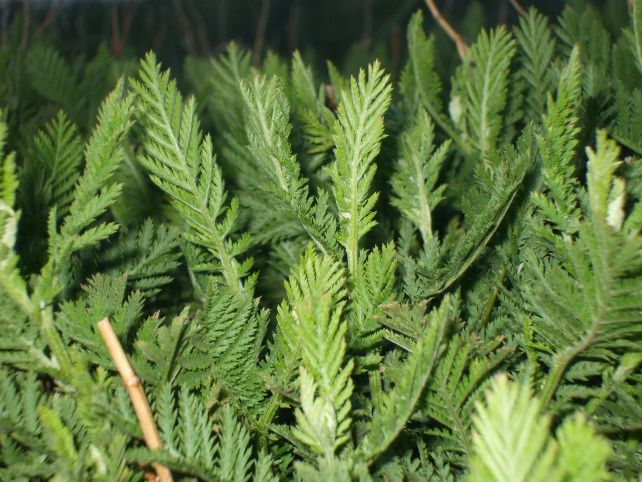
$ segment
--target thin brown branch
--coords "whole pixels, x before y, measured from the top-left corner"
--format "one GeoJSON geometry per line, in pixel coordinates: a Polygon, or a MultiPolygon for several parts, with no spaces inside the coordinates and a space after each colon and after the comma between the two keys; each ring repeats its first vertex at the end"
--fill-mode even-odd
{"type": "Polygon", "coordinates": [[[627,4],[628,4],[629,11],[632,11],[634,7],[634,0],[627,0],[627,4]]]}
{"type": "MultiPolygon", "coordinates": [[[[143,433],[146,444],[151,450],[157,450],[161,448],[161,441],[153,419],[150,407],[139,379],[133,370],[112,327],[108,318],[104,318],[97,326],[106,345],[123,380],[143,433]]],[[[173,478],[170,470],[166,467],[160,464],[155,464],[155,469],[160,482],[173,482],[173,478]]]]}
{"type": "Polygon", "coordinates": [[[361,43],[363,49],[368,51],[372,43],[373,25],[373,21],[372,0],[363,0],[363,21],[364,25],[361,43]]]}
{"type": "Polygon", "coordinates": [[[519,4],[518,0],[510,0],[510,2],[519,13],[522,17],[525,17],[527,14],[526,10],[519,4]]]}
{"type": "Polygon", "coordinates": [[[124,3],[124,15],[120,49],[121,54],[126,48],[133,23],[138,7],[138,2],[132,3],[129,0],[124,3]]]}
{"type": "Polygon", "coordinates": [[[265,40],[265,36],[269,14],[270,6],[270,0],[262,0],[262,4],[258,22],[257,27],[255,40],[253,54],[253,63],[258,66],[260,62],[261,58],[261,54],[263,49],[263,45],[265,40]]]}
{"type": "Polygon", "coordinates": [[[20,46],[21,50],[25,50],[27,46],[28,40],[28,35],[30,23],[30,15],[29,0],[23,0],[22,7],[23,20],[23,24],[21,40],[20,46]]]}
{"type": "Polygon", "coordinates": [[[290,53],[291,53],[298,49],[298,42],[300,26],[300,13],[301,7],[299,2],[291,2],[290,9],[287,27],[288,39],[288,44],[290,53]]]}
{"type": "Polygon", "coordinates": [[[206,57],[211,57],[211,50],[209,41],[209,37],[206,24],[204,20],[205,16],[201,14],[194,2],[190,0],[187,0],[186,4],[190,11],[192,18],[196,24],[196,30],[200,44],[200,50],[202,54],[206,57]]]}
{"type": "Polygon", "coordinates": [[[172,3],[179,23],[183,31],[187,50],[188,54],[192,56],[196,56],[197,54],[195,46],[194,34],[188,18],[183,9],[180,0],[173,0],[172,3]]]}
{"type": "Polygon", "coordinates": [[[463,61],[469,48],[460,36],[442,15],[433,0],[425,0],[429,9],[430,9],[431,13],[440,26],[455,43],[460,57],[463,61]]]}
{"type": "Polygon", "coordinates": [[[111,43],[111,51],[113,56],[118,57],[120,54],[120,47],[121,43],[120,38],[120,31],[118,15],[117,10],[118,6],[113,6],[110,13],[110,17],[112,30],[111,43]]]}
{"type": "Polygon", "coordinates": [[[56,0],[52,7],[50,8],[49,12],[46,17],[41,24],[33,34],[33,38],[38,37],[48,26],[56,17],[60,6],[63,0],[56,0]]]}

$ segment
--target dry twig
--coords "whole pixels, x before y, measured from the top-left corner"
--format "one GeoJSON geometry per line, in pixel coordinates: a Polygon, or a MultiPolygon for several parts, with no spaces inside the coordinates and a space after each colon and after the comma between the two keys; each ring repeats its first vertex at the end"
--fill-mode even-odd
{"type": "Polygon", "coordinates": [[[22,6],[23,24],[21,40],[20,46],[21,50],[25,50],[27,46],[28,40],[29,29],[30,21],[30,15],[29,0],[23,0],[22,6]]]}
{"type": "MultiPolygon", "coordinates": [[[[151,450],[157,450],[161,448],[161,441],[153,419],[150,407],[139,379],[133,370],[108,319],[104,318],[97,326],[123,380],[143,433],[146,444],[151,450]]],[[[173,482],[173,478],[170,470],[166,467],[160,464],[155,464],[155,469],[160,482],[173,482]]]]}
{"type": "Polygon", "coordinates": [[[54,4],[50,8],[48,14],[41,24],[33,34],[33,38],[37,38],[56,17],[60,6],[63,0],[56,0],[54,4]]]}
{"type": "Polygon", "coordinates": [[[426,0],[427,5],[436,21],[438,22],[441,27],[455,43],[460,57],[463,60],[466,56],[469,47],[443,16],[435,4],[433,0],[426,0]]]}
{"type": "Polygon", "coordinates": [[[260,65],[261,55],[265,39],[267,24],[270,8],[270,0],[262,0],[261,9],[257,26],[256,34],[253,52],[253,62],[255,66],[260,65]]]}
{"type": "Polygon", "coordinates": [[[510,2],[519,13],[522,16],[526,16],[527,13],[525,9],[521,6],[517,0],[510,0],[510,2]]]}
{"type": "Polygon", "coordinates": [[[177,19],[182,30],[183,30],[186,47],[188,54],[196,57],[197,53],[195,45],[194,34],[188,18],[183,9],[180,0],[173,0],[172,2],[177,19]]]}

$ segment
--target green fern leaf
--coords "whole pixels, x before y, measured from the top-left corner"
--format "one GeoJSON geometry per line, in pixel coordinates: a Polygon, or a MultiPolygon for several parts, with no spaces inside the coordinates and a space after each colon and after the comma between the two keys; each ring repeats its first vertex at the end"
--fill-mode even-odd
{"type": "Polygon", "coordinates": [[[427,417],[436,421],[446,429],[427,429],[426,432],[441,438],[445,448],[463,456],[465,466],[472,451],[472,442],[470,434],[474,404],[480,397],[490,375],[505,359],[511,351],[504,349],[496,350],[501,340],[493,340],[486,344],[455,335],[449,343],[448,349],[440,361],[427,387],[426,395],[423,401],[421,417],[427,417]]]}
{"type": "Polygon", "coordinates": [[[334,183],[333,190],[339,213],[340,231],[337,238],[347,251],[349,275],[355,276],[358,268],[359,248],[359,239],[375,226],[373,209],[378,197],[377,193],[369,195],[370,188],[376,169],[373,161],[379,152],[381,141],[384,135],[383,117],[391,100],[391,87],[378,62],[368,68],[368,79],[363,69],[357,79],[351,78],[350,90],[342,92],[342,100],[338,110],[338,122],[334,136],[336,145],[335,153],[336,161],[330,171],[334,183]]]}
{"type": "Polygon", "coordinates": [[[359,448],[359,457],[369,465],[385,452],[402,431],[419,405],[420,399],[444,349],[444,343],[449,326],[450,298],[447,296],[439,307],[432,311],[419,337],[403,367],[399,372],[399,377],[394,380],[394,387],[390,392],[385,393],[381,411],[376,413],[368,425],[369,432],[362,441],[359,448]]]}
{"type": "Polygon", "coordinates": [[[639,0],[632,0],[632,9],[630,9],[630,13],[632,22],[632,31],[628,30],[625,31],[625,35],[629,41],[630,49],[632,53],[639,71],[642,75],[642,2],[639,0]]]}
{"type": "Polygon", "coordinates": [[[174,81],[170,81],[169,71],[161,74],[154,55],[150,52],[141,64],[140,76],[142,81],[132,81],[140,111],[141,122],[146,130],[145,143],[146,155],[140,158],[141,162],[151,173],[153,181],[170,196],[173,205],[195,231],[184,234],[190,242],[207,247],[220,263],[220,270],[227,284],[243,299],[246,295],[246,289],[251,290],[250,286],[244,287],[242,280],[248,274],[249,266],[237,261],[236,257],[243,254],[248,244],[247,235],[237,240],[230,239],[230,233],[234,227],[238,213],[238,202],[234,199],[228,208],[224,207],[226,196],[220,170],[214,159],[212,141],[208,135],[203,141],[196,115],[196,106],[193,98],[184,105],[174,81]]]}
{"type": "Polygon", "coordinates": [[[435,150],[434,141],[434,127],[425,111],[420,111],[411,130],[403,135],[401,141],[401,153],[403,157],[397,161],[395,173],[390,181],[396,196],[391,199],[391,204],[398,208],[405,217],[412,221],[420,233],[425,243],[429,242],[433,238],[432,212],[443,198],[442,194],[447,185],[435,186],[439,176],[439,172],[449,150],[450,142],[446,142],[435,150]]]}
{"type": "Polygon", "coordinates": [[[295,322],[294,331],[301,341],[302,353],[301,383],[302,411],[297,411],[298,428],[294,429],[294,434],[320,454],[329,456],[350,438],[349,429],[351,422],[350,414],[353,385],[350,376],[353,369],[353,361],[344,362],[346,351],[345,333],[348,325],[341,318],[344,303],[342,299],[345,295],[343,273],[338,264],[327,257],[320,259],[309,249],[291,274],[286,289],[295,322]],[[326,427],[324,417],[334,420],[326,427]],[[315,396],[318,387],[319,397],[315,396]]]}
{"type": "Polygon", "coordinates": [[[519,43],[522,60],[521,75],[528,83],[530,87],[526,92],[525,98],[527,119],[540,119],[543,113],[548,95],[554,88],[550,67],[555,48],[555,42],[546,17],[538,12],[532,6],[525,17],[520,18],[520,28],[513,31],[519,43]]]}
{"type": "Polygon", "coordinates": [[[282,89],[282,82],[276,76],[269,80],[264,77],[256,77],[253,82],[241,82],[241,88],[248,112],[247,134],[250,144],[249,148],[257,162],[272,181],[263,188],[279,202],[281,210],[289,217],[298,221],[321,251],[338,257],[338,247],[334,238],[335,222],[334,218],[327,210],[326,204],[321,201],[324,193],[320,193],[320,199],[315,206],[308,192],[307,179],[300,177],[300,167],[295,155],[292,155],[290,144],[288,140],[292,126],[289,122],[290,108],[282,89]]]}
{"type": "Polygon", "coordinates": [[[573,161],[576,147],[578,142],[576,138],[579,131],[575,109],[581,97],[581,77],[579,53],[578,47],[573,49],[568,64],[560,78],[556,101],[549,97],[547,113],[544,117],[543,133],[536,135],[544,162],[544,184],[550,192],[550,197],[540,193],[534,193],[531,198],[547,219],[556,225],[556,227],[566,233],[571,234],[575,232],[579,214],[576,195],[577,182],[574,176],[575,165],[573,161]]]}
{"type": "Polygon", "coordinates": [[[580,415],[567,419],[557,431],[555,441],[549,432],[550,417],[539,414],[542,406],[539,400],[532,398],[530,390],[508,382],[506,376],[500,375],[494,380],[485,404],[477,403],[478,415],[475,419],[474,452],[471,462],[470,480],[477,481],[487,480],[512,481],[582,480],[587,477],[593,480],[612,480],[606,469],[606,462],[611,453],[608,442],[596,434],[580,415]]]}
{"type": "Polygon", "coordinates": [[[472,77],[467,89],[468,123],[477,148],[482,156],[496,148],[503,125],[501,113],[506,105],[506,98],[508,75],[510,63],[515,51],[515,42],[511,35],[502,26],[488,33],[482,31],[477,40],[470,48],[469,54],[475,61],[472,77]]]}

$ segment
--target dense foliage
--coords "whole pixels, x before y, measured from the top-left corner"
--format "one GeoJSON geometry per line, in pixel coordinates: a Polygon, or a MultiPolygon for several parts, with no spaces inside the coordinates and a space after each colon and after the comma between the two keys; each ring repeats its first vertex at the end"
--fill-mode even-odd
{"type": "Polygon", "coordinates": [[[583,480],[638,479],[642,465],[642,0],[635,0],[625,25],[609,31],[597,10],[567,8],[555,24],[532,8],[516,28],[482,31],[448,81],[435,73],[435,38],[425,36],[421,11],[414,15],[407,29],[409,58],[396,86],[377,61],[350,79],[329,62],[326,85],[297,52],[289,63],[269,54],[259,70],[250,65],[250,54],[231,44],[225,54],[212,60],[187,59],[180,81],[195,94],[185,100],[175,80],[150,53],[139,63],[112,60],[106,52],[69,66],[53,48],[39,44],[25,51],[8,44],[0,53],[0,143],[3,149],[0,183],[0,478],[8,480],[141,480],[158,466],[169,468],[176,480],[583,480]],[[96,325],[108,317],[151,405],[162,448],[148,449],[124,384],[96,325]]]}

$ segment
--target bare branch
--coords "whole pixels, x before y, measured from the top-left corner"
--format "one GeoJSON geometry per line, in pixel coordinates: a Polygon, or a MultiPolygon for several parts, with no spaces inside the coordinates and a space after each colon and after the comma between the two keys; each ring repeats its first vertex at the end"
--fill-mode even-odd
{"type": "Polygon", "coordinates": [[[469,46],[465,43],[461,37],[441,14],[434,2],[434,0],[426,0],[427,5],[436,21],[438,22],[441,27],[455,43],[460,57],[463,60],[466,56],[469,46]]]}
{"type": "Polygon", "coordinates": [[[50,9],[46,17],[41,24],[37,29],[33,35],[33,38],[37,38],[56,17],[60,6],[63,0],[55,0],[55,2],[50,9]]]}
{"type": "MultiPolygon", "coordinates": [[[[97,326],[123,380],[142,430],[146,444],[151,450],[157,450],[161,448],[161,441],[153,419],[150,407],[139,379],[133,370],[112,327],[108,318],[104,318],[97,326]]],[[[160,482],[173,482],[173,478],[170,470],[166,467],[160,464],[155,464],[155,469],[160,482]]]]}
{"type": "Polygon", "coordinates": [[[510,2],[515,8],[519,13],[521,16],[525,17],[527,14],[526,10],[521,6],[517,0],[510,0],[510,2]]]}
{"type": "Polygon", "coordinates": [[[262,0],[261,9],[258,22],[254,46],[253,55],[253,62],[256,67],[260,64],[261,55],[265,38],[267,23],[270,7],[270,0],[262,0]]]}

